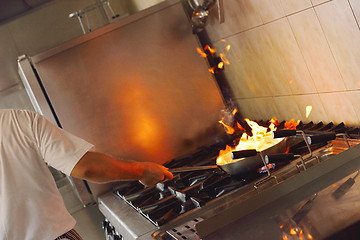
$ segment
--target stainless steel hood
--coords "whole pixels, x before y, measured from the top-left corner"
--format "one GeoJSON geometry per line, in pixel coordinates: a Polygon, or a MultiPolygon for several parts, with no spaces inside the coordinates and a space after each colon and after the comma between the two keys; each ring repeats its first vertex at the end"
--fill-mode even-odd
{"type": "MultiPolygon", "coordinates": [[[[212,74],[209,73],[206,60],[199,55],[195,49],[199,46],[196,38],[192,33],[190,25],[179,0],[169,0],[106,26],[48,51],[29,58],[20,58],[19,63],[20,74],[36,110],[63,128],[95,144],[98,151],[126,159],[164,163],[175,157],[188,153],[215,140],[223,131],[222,127],[217,123],[224,108],[223,100],[212,74]]],[[[92,192],[95,196],[112,186],[90,184],[92,192]]]]}

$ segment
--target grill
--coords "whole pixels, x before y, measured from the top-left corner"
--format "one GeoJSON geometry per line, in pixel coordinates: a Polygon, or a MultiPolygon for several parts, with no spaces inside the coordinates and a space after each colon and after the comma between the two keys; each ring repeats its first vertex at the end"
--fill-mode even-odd
{"type": "MultiPolygon", "coordinates": [[[[277,236],[288,234],[288,239],[308,239],[300,237],[299,224],[311,210],[312,202],[321,202],[321,197],[318,197],[319,192],[350,174],[352,175],[347,182],[331,192],[334,199],[341,199],[355,184],[356,175],[352,173],[357,171],[358,161],[356,157],[360,140],[360,129],[348,127],[343,123],[336,125],[332,123],[328,124],[310,122],[306,124],[300,123],[288,138],[290,153],[262,156],[264,166],[248,174],[239,176],[232,176],[218,168],[176,174],[173,180],[160,183],[153,187],[147,189],[137,182],[125,182],[115,187],[113,192],[108,193],[99,198],[99,208],[107,219],[104,224],[107,234],[113,238],[120,239],[167,239],[171,240],[182,239],[217,239],[224,236],[228,239],[239,239],[234,234],[242,228],[238,225],[234,231],[234,224],[242,219],[258,218],[255,213],[259,213],[264,215],[262,219],[271,219],[271,224],[266,223],[267,227],[271,226],[271,232],[277,236]],[[294,206],[298,206],[306,200],[308,204],[296,210],[294,206]],[[297,223],[296,227],[289,227],[288,221],[297,223]],[[281,200],[295,194],[292,200],[281,200]],[[295,231],[294,236],[288,232],[295,231]],[[348,156],[343,157],[345,152],[348,156]]],[[[229,137],[209,146],[203,147],[194,153],[174,159],[165,165],[169,168],[192,166],[214,165],[219,151],[235,139],[229,137]]],[[[309,236],[317,236],[319,240],[330,235],[334,232],[316,233],[310,231],[309,236]]],[[[259,125],[268,126],[269,121],[258,121],[259,125]]],[[[277,128],[284,131],[284,121],[277,128]]],[[[357,219],[353,218],[346,224],[350,224],[357,219]]],[[[341,220],[344,228],[346,220],[341,220]]],[[[251,230],[241,230],[243,234],[251,230]]],[[[248,236],[257,236],[252,233],[248,236]]]]}

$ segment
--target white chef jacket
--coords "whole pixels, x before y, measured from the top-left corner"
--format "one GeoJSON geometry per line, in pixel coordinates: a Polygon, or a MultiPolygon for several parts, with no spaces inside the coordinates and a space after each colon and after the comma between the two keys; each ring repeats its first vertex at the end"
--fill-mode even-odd
{"type": "Polygon", "coordinates": [[[75,221],[66,209],[61,195],[49,170],[48,165],[69,175],[76,164],[85,153],[91,149],[93,145],[56,127],[41,116],[30,111],[22,110],[0,110],[0,240],[52,240],[70,230],[75,226],[75,221]]]}

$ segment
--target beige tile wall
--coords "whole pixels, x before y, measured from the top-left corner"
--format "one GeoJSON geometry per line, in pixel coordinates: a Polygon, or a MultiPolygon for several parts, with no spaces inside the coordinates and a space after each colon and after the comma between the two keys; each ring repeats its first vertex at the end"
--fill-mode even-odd
{"type": "Polygon", "coordinates": [[[130,13],[132,13],[137,12],[150,7],[154,5],[164,1],[165,0],[132,0],[130,1],[117,1],[119,2],[123,2],[123,3],[128,9],[130,13]]]}
{"type": "Polygon", "coordinates": [[[225,23],[219,23],[217,16],[212,10],[209,23],[206,29],[218,53],[223,53],[230,62],[225,68],[225,74],[234,92],[236,102],[244,116],[256,120],[265,120],[274,116],[281,120],[288,120],[292,119],[305,121],[344,123],[349,125],[360,126],[360,35],[359,27],[360,19],[360,1],[355,0],[227,0],[223,2],[225,17],[225,23]],[[310,105],[314,108],[307,118],[305,107],[310,105]],[[230,50],[225,49],[226,45],[230,45],[230,50]]]}

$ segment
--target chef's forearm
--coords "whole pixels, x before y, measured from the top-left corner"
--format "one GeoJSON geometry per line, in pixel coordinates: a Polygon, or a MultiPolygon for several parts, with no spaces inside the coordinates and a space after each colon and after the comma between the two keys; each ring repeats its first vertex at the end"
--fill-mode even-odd
{"type": "Polygon", "coordinates": [[[83,179],[94,182],[102,183],[123,180],[139,180],[143,174],[144,169],[141,163],[134,162],[127,162],[115,159],[109,156],[100,153],[92,152],[88,152],[81,158],[72,171],[71,176],[78,178],[83,179]]]}

